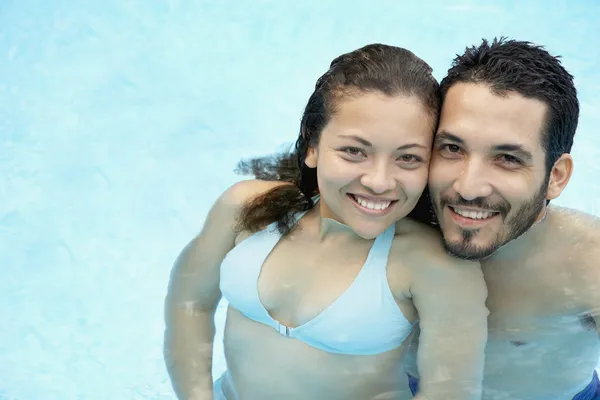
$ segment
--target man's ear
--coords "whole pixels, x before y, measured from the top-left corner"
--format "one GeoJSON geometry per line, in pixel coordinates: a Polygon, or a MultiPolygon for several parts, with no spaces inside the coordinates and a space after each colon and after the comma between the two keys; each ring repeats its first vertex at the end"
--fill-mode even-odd
{"type": "Polygon", "coordinates": [[[555,163],[550,173],[550,177],[547,192],[546,199],[551,200],[560,196],[560,195],[567,185],[572,175],[573,169],[573,160],[570,154],[564,153],[555,163]]]}

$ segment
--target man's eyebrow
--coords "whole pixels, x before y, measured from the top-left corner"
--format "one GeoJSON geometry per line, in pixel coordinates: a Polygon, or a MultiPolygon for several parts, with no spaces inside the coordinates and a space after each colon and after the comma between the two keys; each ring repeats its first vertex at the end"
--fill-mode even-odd
{"type": "Polygon", "coordinates": [[[450,141],[459,144],[464,144],[464,141],[459,137],[449,132],[445,131],[441,131],[436,135],[435,140],[436,142],[445,140],[446,141],[450,141]]]}
{"type": "MultiPolygon", "coordinates": [[[[498,153],[496,152],[501,152],[514,153],[519,154],[523,158],[529,160],[533,159],[532,153],[525,149],[522,145],[518,144],[501,144],[493,146],[492,151],[498,153]]],[[[452,142],[456,144],[464,144],[464,140],[457,136],[449,132],[445,131],[440,131],[436,136],[435,141],[438,142],[443,141],[447,141],[452,142]]]]}
{"type": "Polygon", "coordinates": [[[524,149],[522,145],[518,144],[501,144],[493,147],[493,151],[498,152],[518,153],[522,158],[529,160],[533,158],[532,154],[528,150],[524,149]]]}

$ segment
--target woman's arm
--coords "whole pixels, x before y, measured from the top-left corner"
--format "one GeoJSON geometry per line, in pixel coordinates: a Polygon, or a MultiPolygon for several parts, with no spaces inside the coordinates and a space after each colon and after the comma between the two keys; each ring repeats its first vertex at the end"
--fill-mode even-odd
{"type": "Polygon", "coordinates": [[[417,364],[420,375],[420,391],[417,398],[431,400],[451,399],[472,400],[481,399],[481,387],[483,376],[485,346],[487,341],[487,318],[489,313],[486,307],[487,290],[479,264],[456,259],[444,253],[438,254],[429,252],[420,272],[415,275],[411,291],[414,303],[419,313],[420,335],[417,353],[417,364]]]}
{"type": "Polygon", "coordinates": [[[221,262],[229,251],[234,247],[237,234],[237,215],[241,207],[246,201],[272,187],[277,183],[249,180],[235,184],[220,196],[209,212],[202,230],[183,250],[178,257],[171,272],[165,306],[164,358],[174,390],[179,400],[196,400],[213,399],[212,365],[213,343],[215,332],[214,315],[221,296],[219,287],[221,262]]]}
{"type": "Polygon", "coordinates": [[[446,399],[475,400],[481,399],[485,347],[487,340],[487,318],[489,313],[486,307],[487,289],[479,263],[457,259],[447,254],[440,241],[439,233],[428,228],[406,222],[399,229],[401,246],[395,251],[393,257],[408,267],[409,274],[404,280],[410,282],[409,294],[418,313],[420,332],[416,357],[416,364],[420,378],[418,399],[437,400],[446,399]]]}

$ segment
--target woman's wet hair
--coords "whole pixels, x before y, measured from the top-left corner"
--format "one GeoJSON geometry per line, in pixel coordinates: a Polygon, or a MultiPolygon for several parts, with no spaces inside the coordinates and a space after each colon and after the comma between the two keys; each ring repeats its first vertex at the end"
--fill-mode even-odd
{"type": "MultiPolygon", "coordinates": [[[[433,135],[437,126],[440,108],[439,84],[433,76],[431,67],[413,53],[403,48],[380,44],[371,44],[333,59],[328,71],[317,80],[314,91],[310,97],[303,113],[298,137],[294,146],[290,151],[268,156],[244,160],[239,163],[236,172],[247,175],[253,175],[256,179],[285,182],[290,184],[280,185],[245,204],[239,215],[238,221],[240,230],[255,232],[274,222],[281,233],[286,234],[291,230],[295,213],[308,210],[314,206],[311,198],[319,192],[317,180],[316,168],[309,168],[304,164],[309,146],[317,147],[324,128],[335,113],[340,101],[367,93],[375,92],[390,96],[414,96],[420,100],[430,116],[433,135]]],[[[418,205],[409,216],[427,223],[431,222],[432,214],[426,190],[418,205]]]]}

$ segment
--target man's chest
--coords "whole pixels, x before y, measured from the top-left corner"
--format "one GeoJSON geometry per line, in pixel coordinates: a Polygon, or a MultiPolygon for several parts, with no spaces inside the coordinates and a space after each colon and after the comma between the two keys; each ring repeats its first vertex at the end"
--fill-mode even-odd
{"type": "Polygon", "coordinates": [[[542,337],[548,339],[557,335],[564,337],[566,333],[571,333],[588,330],[595,330],[591,309],[586,295],[573,271],[568,265],[548,264],[548,260],[529,259],[527,264],[496,263],[484,265],[483,269],[488,291],[487,307],[490,311],[489,321],[490,339],[513,343],[518,346],[532,341],[532,337],[539,341],[542,337]]]}

